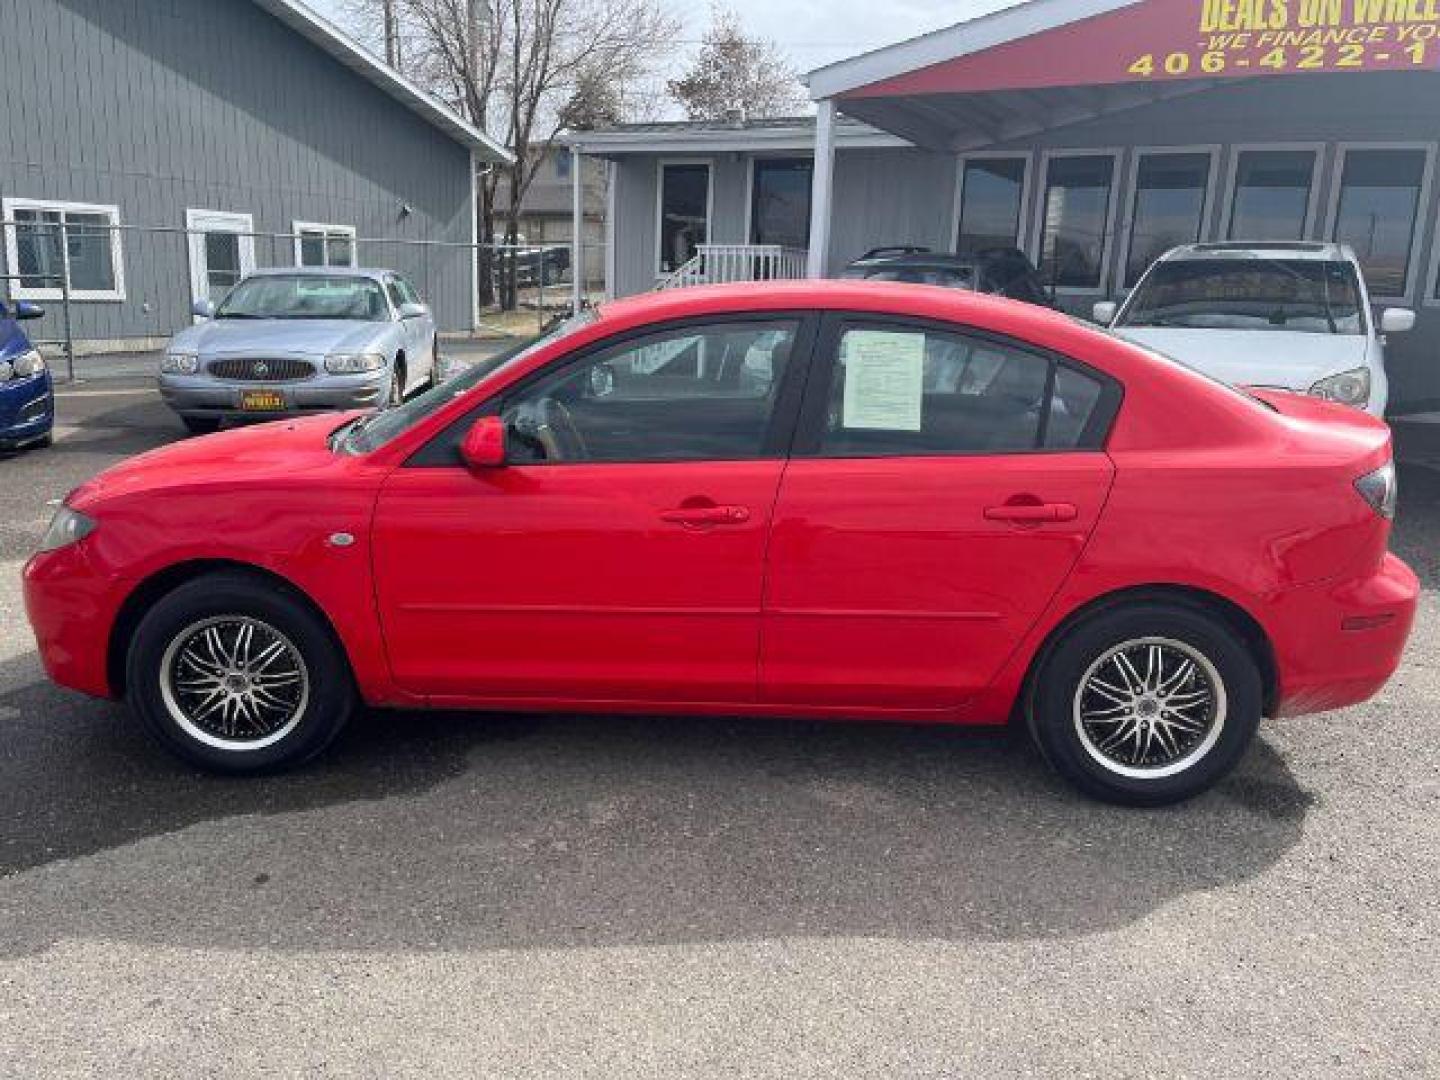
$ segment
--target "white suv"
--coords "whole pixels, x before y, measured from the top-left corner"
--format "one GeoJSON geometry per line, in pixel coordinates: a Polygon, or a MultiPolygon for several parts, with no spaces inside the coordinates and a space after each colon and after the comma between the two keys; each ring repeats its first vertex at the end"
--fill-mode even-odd
{"type": "Polygon", "coordinates": [[[1373,320],[1363,274],[1349,246],[1330,243],[1226,243],[1187,244],[1164,253],[1146,272],[1123,304],[1096,303],[1093,317],[1119,334],[1231,384],[1290,389],[1341,402],[1383,417],[1389,388],[1383,361],[1383,335],[1410,330],[1416,320],[1412,310],[1389,307],[1373,320]]]}

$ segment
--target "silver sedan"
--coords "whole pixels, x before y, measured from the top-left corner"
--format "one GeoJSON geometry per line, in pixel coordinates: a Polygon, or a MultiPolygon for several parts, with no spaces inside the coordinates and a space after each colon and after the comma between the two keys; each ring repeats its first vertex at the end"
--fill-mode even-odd
{"type": "Polygon", "coordinates": [[[272,418],[301,413],[376,407],[400,402],[414,388],[434,383],[437,363],[436,325],[430,311],[404,277],[384,269],[289,268],[258,271],[238,283],[218,306],[200,300],[193,310],[205,321],[177,333],[168,345],[159,374],[159,393],[193,433],[213,432],[229,417],[272,418]]]}

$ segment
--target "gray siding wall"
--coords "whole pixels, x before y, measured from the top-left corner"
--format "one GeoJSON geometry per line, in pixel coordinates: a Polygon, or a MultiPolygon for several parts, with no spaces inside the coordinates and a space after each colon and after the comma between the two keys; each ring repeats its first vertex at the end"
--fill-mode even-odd
{"type": "MultiPolygon", "coordinates": [[[[1342,143],[1440,142],[1440,112],[1433,107],[1432,78],[1372,73],[1262,79],[1233,84],[977,150],[1015,150],[1031,157],[1030,205],[1026,209],[1028,247],[1035,256],[1035,219],[1042,196],[1041,160],[1045,150],[1092,149],[1117,150],[1114,224],[1107,255],[1109,270],[1105,293],[1061,297],[1068,310],[1085,315],[1095,300],[1117,296],[1118,265],[1131,202],[1130,171],[1139,148],[1204,145],[1219,146],[1206,238],[1217,238],[1222,227],[1220,209],[1237,144],[1323,143],[1314,213],[1308,239],[1324,238],[1342,143]]],[[[884,244],[914,243],[945,251],[954,247],[957,156],[910,149],[843,150],[837,154],[830,269],[833,274],[868,248],[884,244]]],[[[1418,311],[1414,332],[1391,337],[1387,350],[1392,404],[1404,409],[1440,408],[1440,302],[1433,297],[1440,187],[1433,179],[1418,220],[1421,242],[1407,303],[1418,311]]],[[[615,235],[617,239],[616,290],[621,296],[653,286],[656,156],[636,155],[623,158],[617,170],[615,235]]],[[[716,239],[743,239],[745,193],[750,159],[744,155],[715,155],[715,208],[711,227],[716,239]]]]}
{"type": "MultiPolygon", "coordinates": [[[[118,205],[121,225],[182,228],[187,207],[252,214],[257,232],[289,233],[295,220],[354,226],[360,236],[467,243],[471,241],[469,150],[247,0],[28,0],[0,4],[0,69],[6,104],[0,111],[0,196],[118,205]]],[[[125,301],[78,303],[73,307],[77,337],[164,336],[189,321],[189,263],[184,235],[126,231],[123,235],[125,301]]],[[[412,277],[447,329],[470,326],[472,273],[466,251],[361,242],[360,263],[391,266],[412,277]]],[[[256,240],[257,265],[294,264],[290,241],[256,240]]]]}

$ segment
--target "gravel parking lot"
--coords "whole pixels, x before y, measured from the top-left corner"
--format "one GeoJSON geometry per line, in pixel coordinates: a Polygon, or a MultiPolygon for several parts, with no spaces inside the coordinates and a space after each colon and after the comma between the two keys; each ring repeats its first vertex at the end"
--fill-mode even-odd
{"type": "Polygon", "coordinates": [[[394,714],[363,718],[328,757],[301,773],[260,780],[221,780],[192,772],[151,749],[120,708],[56,689],[43,678],[20,604],[19,570],[50,514],[46,502],[111,462],[181,435],[143,378],[104,378],[62,391],[56,447],[0,463],[0,1075],[21,1077],[101,1074],[622,1077],[1421,1076],[1440,1074],[1440,660],[1440,470],[1404,468],[1396,546],[1425,578],[1423,609],[1404,668],[1378,700],[1338,714],[1268,723],[1238,774],[1209,796],[1168,811],[1121,810],[1083,801],[1054,779],[1016,736],[898,726],[714,720],[394,714]]]}

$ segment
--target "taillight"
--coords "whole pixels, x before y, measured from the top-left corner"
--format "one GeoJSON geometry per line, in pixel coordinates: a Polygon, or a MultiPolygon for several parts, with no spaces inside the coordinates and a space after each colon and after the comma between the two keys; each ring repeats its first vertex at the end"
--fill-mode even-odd
{"type": "Polygon", "coordinates": [[[1398,494],[1397,476],[1394,464],[1391,460],[1379,468],[1356,479],[1354,485],[1357,491],[1376,512],[1386,519],[1393,519],[1395,513],[1398,494]]]}

